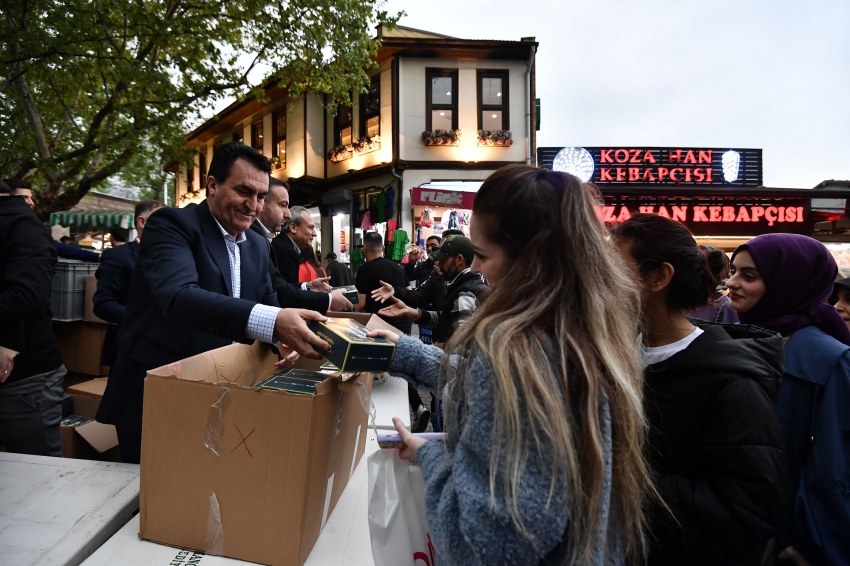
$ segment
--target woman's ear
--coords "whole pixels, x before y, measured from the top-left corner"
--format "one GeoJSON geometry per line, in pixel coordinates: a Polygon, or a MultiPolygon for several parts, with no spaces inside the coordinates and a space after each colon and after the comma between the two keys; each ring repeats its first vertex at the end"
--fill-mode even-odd
{"type": "Polygon", "coordinates": [[[669,262],[665,262],[653,270],[647,275],[646,280],[649,287],[653,291],[661,291],[668,287],[673,277],[675,271],[673,266],[669,262]]]}

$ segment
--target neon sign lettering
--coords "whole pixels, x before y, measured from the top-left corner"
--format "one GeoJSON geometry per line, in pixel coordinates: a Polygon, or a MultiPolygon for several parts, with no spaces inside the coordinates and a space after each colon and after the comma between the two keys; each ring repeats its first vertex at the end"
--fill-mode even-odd
{"type": "MultiPolygon", "coordinates": [[[[681,222],[708,223],[758,223],[763,222],[772,227],[777,223],[801,223],[805,221],[804,207],[800,206],[790,207],[760,206],[752,205],[730,206],[711,206],[695,205],[669,206],[639,206],[636,212],[654,214],[681,222]]],[[[604,206],[599,208],[599,214],[604,223],[621,223],[632,217],[633,213],[627,206],[604,206]]]]}

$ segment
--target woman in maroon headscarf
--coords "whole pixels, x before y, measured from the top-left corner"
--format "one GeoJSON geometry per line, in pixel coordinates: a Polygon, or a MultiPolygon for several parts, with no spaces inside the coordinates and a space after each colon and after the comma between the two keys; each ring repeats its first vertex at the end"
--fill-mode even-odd
{"type": "Polygon", "coordinates": [[[741,323],[756,325],[779,332],[785,337],[785,375],[776,408],[786,444],[794,493],[793,505],[777,540],[779,557],[800,565],[850,564],[850,331],[836,310],[825,302],[832,293],[837,271],[836,263],[823,244],[806,236],[787,234],[770,234],[758,237],[739,247],[732,256],[732,276],[727,283],[732,307],[738,311],[741,323]]]}

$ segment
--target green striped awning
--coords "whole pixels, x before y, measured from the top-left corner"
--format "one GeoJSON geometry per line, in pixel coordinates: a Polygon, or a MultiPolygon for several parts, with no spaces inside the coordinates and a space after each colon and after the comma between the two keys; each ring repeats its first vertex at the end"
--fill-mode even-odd
{"type": "Polygon", "coordinates": [[[117,226],[128,229],[132,228],[134,224],[134,211],[108,210],[70,210],[68,211],[56,212],[51,214],[50,222],[51,226],[59,225],[68,226],[73,225],[97,228],[106,228],[117,226]]]}

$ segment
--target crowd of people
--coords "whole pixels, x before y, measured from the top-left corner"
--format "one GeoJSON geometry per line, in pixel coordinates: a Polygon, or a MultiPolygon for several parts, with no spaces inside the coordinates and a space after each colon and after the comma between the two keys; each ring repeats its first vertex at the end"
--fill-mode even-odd
{"type": "MultiPolygon", "coordinates": [[[[699,247],[685,225],[655,215],[639,214],[610,230],[599,220],[597,190],[568,174],[518,164],[501,168],[484,181],[475,198],[469,236],[449,231],[426,242],[427,258],[414,251],[406,268],[383,257],[384,241],[378,232],[363,235],[365,262],[353,273],[330,252],[326,270],[314,252],[315,221],[305,207],[290,206],[287,184],[270,176],[269,161],[250,146],[235,143],[219,146],[210,164],[207,200],[178,210],[144,200],[135,213],[138,238],[103,254],[94,311],[111,324],[104,359],[112,368],[97,420],[116,425],[123,460],[141,461],[144,376],[149,369],[232,343],[259,340],[277,349],[280,369],[329,346],[306,326],[333,311],[357,310],[380,315],[402,333],[372,331],[397,344],[391,372],[408,380],[415,430],[430,422],[447,433],[445,444],[425,441],[394,420],[406,446],[399,456],[420,465],[425,482],[425,513],[434,548],[442,564],[798,564],[850,564],[850,366],[850,279],[839,279],[836,263],[824,245],[803,235],[773,234],[753,238],[727,258],[723,251],[699,247]],[[413,323],[432,329],[433,345],[410,337],[413,323]],[[353,306],[337,287],[355,284],[359,301],[353,306]],[[418,398],[417,388],[429,388],[435,400],[429,410],[418,398]]],[[[49,233],[15,188],[0,183],[0,444],[9,450],[60,456],[58,424],[63,368],[50,327],[50,280],[57,252],[49,233]]]]}

